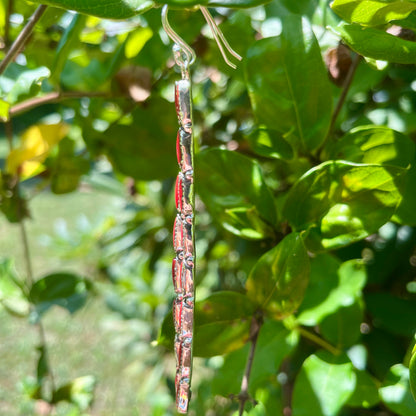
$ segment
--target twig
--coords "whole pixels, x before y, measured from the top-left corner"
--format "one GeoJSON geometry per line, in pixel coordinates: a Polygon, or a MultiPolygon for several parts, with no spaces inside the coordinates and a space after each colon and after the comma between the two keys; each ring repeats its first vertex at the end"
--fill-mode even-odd
{"type": "Polygon", "coordinates": [[[305,337],[306,338],[325,349],[334,355],[339,355],[343,352],[318,336],[302,327],[298,327],[297,329],[301,336],[305,337]]]}
{"type": "Polygon", "coordinates": [[[237,397],[240,403],[239,408],[239,416],[242,416],[244,412],[246,401],[252,400],[249,394],[248,389],[250,376],[257,342],[259,333],[263,322],[261,317],[253,316],[250,331],[251,346],[249,355],[242,381],[240,392],[237,397]]]}
{"type": "Polygon", "coordinates": [[[345,102],[348,93],[352,83],[355,74],[361,59],[361,55],[356,54],[350,67],[342,88],[342,91],[332,116],[329,129],[327,134],[320,148],[319,155],[333,133],[337,119],[345,102]]]}
{"type": "Polygon", "coordinates": [[[39,20],[47,8],[47,5],[40,5],[35,11],[27,23],[14,42],[4,58],[0,63],[0,75],[4,72],[7,67],[13,60],[20,51],[24,46],[28,40],[36,24],[39,20]]]}
{"type": "Polygon", "coordinates": [[[110,94],[102,92],[83,92],[71,91],[69,92],[53,92],[43,95],[45,96],[31,98],[27,100],[17,104],[10,108],[9,113],[10,118],[14,117],[41,105],[57,102],[67,99],[71,99],[72,98],[76,99],[90,97],[88,98],[101,97],[105,98],[111,96],[110,94]]]}

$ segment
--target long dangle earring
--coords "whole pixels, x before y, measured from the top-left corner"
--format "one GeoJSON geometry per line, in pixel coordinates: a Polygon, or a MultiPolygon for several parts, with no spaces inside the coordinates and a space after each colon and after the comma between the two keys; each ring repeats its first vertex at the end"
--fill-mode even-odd
{"type": "MultiPolygon", "coordinates": [[[[169,6],[164,5],[162,9],[162,22],[165,32],[174,41],[173,52],[175,61],[181,70],[181,79],[175,82],[175,103],[179,126],[176,145],[177,159],[180,171],[177,176],[175,188],[175,199],[177,212],[173,228],[173,244],[175,256],[172,262],[172,276],[174,289],[176,296],[173,305],[173,316],[175,332],[174,346],[176,361],[175,392],[176,398],[176,406],[179,413],[187,414],[191,394],[192,352],[195,293],[194,289],[195,259],[194,209],[195,205],[194,182],[194,152],[191,80],[189,67],[195,62],[195,54],[193,50],[170,26],[167,15],[169,6]]],[[[226,63],[232,67],[237,68],[226,56],[224,47],[238,60],[242,59],[230,46],[206,8],[200,7],[217,43],[226,63]]]]}

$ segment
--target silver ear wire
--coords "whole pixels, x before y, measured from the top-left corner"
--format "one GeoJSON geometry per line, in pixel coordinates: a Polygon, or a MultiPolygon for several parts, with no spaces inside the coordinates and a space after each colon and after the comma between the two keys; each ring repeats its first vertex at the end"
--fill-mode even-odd
{"type": "Polygon", "coordinates": [[[174,48],[174,54],[176,63],[181,67],[186,66],[186,67],[191,65],[195,62],[196,56],[194,50],[173,30],[169,23],[168,18],[168,5],[164,5],[162,8],[162,24],[165,31],[170,38],[179,48],[185,58],[179,56],[178,52],[178,48],[174,48]]]}
{"type": "MultiPolygon", "coordinates": [[[[174,50],[175,60],[178,65],[182,68],[186,68],[194,63],[196,56],[194,51],[171,27],[168,20],[168,5],[164,5],[162,8],[162,24],[165,31],[170,38],[177,46],[174,50]]],[[[236,69],[236,65],[229,60],[225,51],[225,49],[234,57],[241,62],[242,57],[232,49],[225,37],[206,7],[200,5],[200,9],[211,30],[215,40],[219,48],[224,60],[231,68],[236,69]]]]}
{"type": "Polygon", "coordinates": [[[215,40],[219,48],[224,60],[231,68],[236,69],[236,65],[230,61],[229,61],[224,49],[224,45],[227,51],[238,60],[241,61],[242,57],[236,52],[232,49],[225,37],[206,7],[200,5],[200,9],[209,26],[211,30],[215,40]]]}

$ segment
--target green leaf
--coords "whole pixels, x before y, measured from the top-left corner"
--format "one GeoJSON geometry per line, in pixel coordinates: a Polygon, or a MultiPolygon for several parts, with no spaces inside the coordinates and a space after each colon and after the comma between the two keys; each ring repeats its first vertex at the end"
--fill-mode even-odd
{"type": "Polygon", "coordinates": [[[5,101],[10,104],[14,104],[27,98],[35,96],[39,92],[41,83],[44,79],[50,77],[50,70],[44,66],[39,66],[34,69],[28,69],[24,66],[12,63],[6,70],[0,79],[0,95],[5,98],[5,101]]]}
{"type": "Polygon", "coordinates": [[[260,127],[251,132],[247,137],[248,140],[253,151],[262,156],[277,159],[291,160],[293,157],[293,150],[289,143],[286,141],[278,131],[260,127]]]}
{"type": "Polygon", "coordinates": [[[328,161],[306,172],[290,190],[283,208],[283,214],[293,228],[298,231],[310,229],[307,243],[309,248],[316,251],[341,247],[362,239],[378,230],[393,214],[401,199],[405,169],[399,167],[364,164],[357,164],[341,161],[328,161]]]}
{"type": "Polygon", "coordinates": [[[413,348],[412,354],[409,365],[409,380],[412,393],[413,396],[416,401],[416,348],[413,348]]]}
{"type": "Polygon", "coordinates": [[[383,0],[335,0],[331,5],[332,10],[345,20],[351,23],[358,23],[365,26],[377,26],[386,24],[393,20],[398,20],[405,19],[412,11],[416,10],[416,2],[403,0],[391,0],[387,1],[383,0]]]}
{"type": "Polygon", "coordinates": [[[148,101],[146,107],[138,108],[132,112],[133,119],[130,125],[114,124],[99,136],[90,138],[88,144],[101,149],[108,157],[110,161],[117,170],[127,176],[146,181],[164,179],[176,175],[178,167],[175,156],[175,139],[177,131],[174,109],[170,103],[165,100],[159,98],[148,101]]]}
{"type": "Polygon", "coordinates": [[[303,364],[300,372],[296,379],[294,389],[292,406],[293,416],[333,416],[337,415],[342,406],[346,404],[352,395],[356,385],[356,377],[352,363],[348,359],[345,355],[335,356],[322,351],[308,357],[303,364]]]}
{"type": "Polygon", "coordinates": [[[392,63],[407,64],[416,64],[416,43],[390,34],[382,30],[374,28],[366,28],[356,24],[342,24],[332,30],[339,35],[346,44],[359,54],[372,59],[388,61],[392,63]]]}
{"type": "Polygon", "coordinates": [[[392,411],[401,416],[414,416],[416,413],[416,402],[413,398],[410,390],[409,381],[409,370],[401,364],[397,364],[392,367],[389,372],[383,385],[379,390],[380,397],[384,404],[392,411]]]}
{"type": "MultiPolygon", "coordinates": [[[[296,346],[299,338],[297,332],[290,332],[280,322],[268,320],[262,325],[257,341],[256,350],[249,382],[249,391],[253,394],[260,387],[269,385],[271,380],[275,379],[280,366],[284,358],[290,354],[296,346]]],[[[221,395],[226,397],[239,391],[241,386],[241,382],[245,369],[250,347],[251,346],[247,345],[242,348],[226,355],[222,367],[216,371],[213,381],[213,389],[212,394],[217,395],[221,395]]]]}
{"type": "Polygon", "coordinates": [[[24,293],[22,284],[19,281],[14,270],[13,263],[10,259],[2,259],[0,262],[0,310],[3,308],[12,315],[19,317],[24,317],[28,315],[30,309],[30,305],[24,293]]]}
{"type": "Polygon", "coordinates": [[[45,4],[52,6],[76,11],[84,14],[96,16],[103,18],[114,19],[125,19],[145,12],[155,6],[154,2],[150,0],[40,0],[34,0],[35,3],[45,4]]]}
{"type": "Polygon", "coordinates": [[[125,55],[127,59],[131,59],[138,55],[144,46],[147,42],[154,35],[151,29],[147,27],[141,27],[129,35],[125,45],[125,55]]]}
{"type": "Polygon", "coordinates": [[[248,89],[253,109],[258,122],[270,129],[279,131],[294,148],[300,148],[302,152],[310,151],[319,147],[325,139],[330,123],[332,108],[331,86],[322,60],[320,48],[310,27],[300,16],[288,15],[283,21],[283,31],[281,36],[258,41],[248,50],[245,69],[248,89]]]}
{"type": "MultiPolygon", "coordinates": [[[[255,311],[255,306],[246,296],[236,292],[222,291],[224,292],[216,292],[204,300],[195,303],[195,308],[193,356],[209,357],[217,355],[222,355],[240,348],[249,340],[249,334],[252,318],[255,311]]],[[[172,313],[169,313],[164,319],[158,339],[158,345],[162,345],[170,349],[173,347],[174,337],[174,331],[172,313]]]]}
{"type": "Polygon", "coordinates": [[[354,391],[352,395],[349,399],[347,403],[348,406],[355,407],[371,408],[379,403],[380,399],[379,397],[377,384],[374,378],[370,374],[365,371],[355,370],[356,378],[356,386],[354,391]]]}
{"type": "Polygon", "coordinates": [[[416,224],[416,164],[409,169],[406,179],[405,189],[403,193],[403,197],[394,215],[393,220],[405,225],[415,226],[416,224]]]}
{"type": "Polygon", "coordinates": [[[311,262],[311,266],[310,283],[303,302],[300,308],[297,320],[302,325],[314,326],[318,324],[326,317],[334,313],[341,308],[351,306],[361,297],[361,293],[366,281],[366,272],[364,263],[359,260],[352,260],[342,263],[333,257],[327,254],[316,256],[311,262]]]}
{"type": "Polygon", "coordinates": [[[154,7],[160,6],[164,4],[167,4],[176,8],[190,8],[194,6],[201,5],[208,7],[251,8],[266,3],[271,0],[178,0],[169,0],[165,2],[157,3],[151,0],[40,0],[34,0],[35,3],[46,4],[52,6],[76,11],[84,14],[96,16],[109,19],[126,19],[143,13],[154,7]]]}
{"type": "Polygon", "coordinates": [[[68,273],[55,273],[45,276],[34,283],[30,291],[30,298],[36,309],[36,315],[33,319],[37,319],[50,308],[55,305],[60,306],[66,309],[72,314],[79,309],[85,304],[88,294],[87,290],[89,286],[86,280],[79,276],[68,273]]]}
{"type": "Polygon", "coordinates": [[[224,354],[242,347],[249,339],[249,333],[251,325],[252,317],[255,311],[255,306],[248,297],[236,292],[229,292],[226,291],[214,293],[206,299],[195,303],[195,322],[194,345],[194,356],[207,357],[224,354]]]}
{"type": "Polygon", "coordinates": [[[79,14],[75,14],[72,19],[71,22],[65,30],[58,44],[52,68],[52,77],[57,80],[58,80],[67,60],[70,53],[73,49],[76,44],[79,40],[79,36],[81,32],[84,27],[86,19],[85,16],[79,14]]]}
{"type": "Polygon", "coordinates": [[[309,259],[302,237],[299,233],[292,233],[287,236],[276,246],[261,257],[253,268],[246,283],[247,293],[248,297],[258,304],[272,316],[277,319],[283,319],[296,311],[303,299],[308,283],[310,270],[309,259]]]}
{"type": "Polygon", "coordinates": [[[273,226],[277,223],[276,210],[271,192],[265,183],[261,169],[257,162],[236,152],[214,148],[202,152],[196,155],[196,175],[198,179],[197,192],[203,200],[211,214],[224,228],[241,237],[252,239],[261,239],[273,234],[273,226]]]}
{"type": "Polygon", "coordinates": [[[361,298],[357,298],[352,304],[338,308],[334,313],[325,317],[320,324],[320,330],[323,337],[340,349],[343,349],[354,345],[361,335],[360,326],[363,321],[364,315],[364,306],[361,298]]]}
{"type": "Polygon", "coordinates": [[[416,304],[413,300],[402,299],[394,296],[388,293],[368,293],[365,297],[368,312],[372,315],[375,326],[384,328],[395,334],[407,336],[413,335],[415,327],[414,317],[416,316],[416,304]]]}
{"type": "Polygon", "coordinates": [[[337,160],[345,160],[358,163],[392,165],[405,168],[414,162],[415,156],[415,144],[405,135],[383,126],[361,126],[352,130],[340,139],[334,142],[330,149],[328,159],[337,160]]]}
{"type": "Polygon", "coordinates": [[[52,403],[56,404],[61,401],[64,401],[75,404],[80,410],[87,410],[91,405],[93,401],[94,397],[94,391],[97,381],[95,377],[90,375],[77,378],[70,382],[58,388],[53,394],[52,403]]]}

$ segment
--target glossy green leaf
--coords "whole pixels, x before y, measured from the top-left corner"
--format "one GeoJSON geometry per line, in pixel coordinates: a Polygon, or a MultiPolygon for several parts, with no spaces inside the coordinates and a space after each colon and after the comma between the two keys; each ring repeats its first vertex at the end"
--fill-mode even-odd
{"type": "Polygon", "coordinates": [[[376,380],[366,371],[355,370],[356,378],[356,386],[354,391],[352,395],[348,400],[347,405],[353,407],[357,407],[370,408],[378,404],[380,400],[378,392],[378,388],[376,380]]]}
{"type": "Polygon", "coordinates": [[[351,23],[358,23],[365,26],[377,26],[385,24],[393,20],[399,20],[407,18],[412,11],[416,10],[416,2],[403,0],[391,0],[387,1],[383,0],[335,0],[331,5],[332,10],[345,20],[351,23]]]}
{"type": "Polygon", "coordinates": [[[130,176],[138,180],[156,180],[175,176],[178,168],[175,156],[175,141],[177,130],[177,125],[175,112],[170,103],[162,99],[155,99],[148,102],[146,107],[138,108],[132,112],[133,119],[131,124],[113,124],[107,130],[97,137],[88,138],[90,146],[102,147],[115,169],[127,176],[130,176]]]}
{"type": "Polygon", "coordinates": [[[401,416],[414,416],[416,413],[416,402],[413,398],[410,390],[409,379],[409,369],[400,364],[396,364],[391,368],[382,387],[378,390],[382,401],[390,410],[401,416]]]}
{"type": "Polygon", "coordinates": [[[416,165],[413,165],[406,176],[406,181],[405,188],[403,194],[403,198],[400,203],[394,215],[393,220],[405,225],[415,226],[416,224],[416,165]]]}
{"type": "Polygon", "coordinates": [[[327,254],[319,255],[312,259],[311,266],[310,282],[303,302],[301,305],[297,319],[298,322],[303,325],[313,326],[318,324],[326,317],[334,313],[341,308],[351,306],[361,297],[361,293],[366,281],[366,272],[364,262],[357,260],[352,260],[342,263],[334,257],[327,254]]]}
{"type": "Polygon", "coordinates": [[[44,79],[49,77],[50,71],[46,66],[39,66],[33,69],[29,69],[21,65],[15,63],[11,63],[6,70],[0,79],[0,94],[7,103],[14,104],[27,98],[34,96],[39,92],[41,83],[44,79]]]}
{"type": "Polygon", "coordinates": [[[283,214],[293,228],[299,231],[309,229],[308,247],[314,250],[331,249],[343,246],[362,239],[376,231],[391,217],[400,201],[404,186],[403,179],[406,169],[390,166],[357,164],[341,161],[328,161],[310,170],[301,177],[290,190],[283,208],[283,214]]]}
{"type": "MultiPolygon", "coordinates": [[[[215,293],[201,301],[197,301],[195,305],[194,346],[194,356],[208,357],[225,354],[240,348],[248,341],[252,318],[255,311],[255,306],[248,297],[236,292],[223,291],[215,293]]],[[[174,331],[172,313],[169,313],[164,319],[158,339],[158,344],[166,347],[170,349],[173,347],[174,335],[174,331]]]]}
{"type": "Polygon", "coordinates": [[[372,59],[387,61],[392,63],[407,64],[416,64],[416,43],[409,40],[406,40],[388,33],[380,29],[367,27],[363,27],[357,24],[343,24],[336,27],[334,30],[349,47],[359,54],[372,59]]]}
{"type": "Polygon", "coordinates": [[[34,0],[35,3],[40,3],[52,6],[76,11],[84,14],[96,16],[109,19],[126,19],[143,13],[154,7],[160,6],[164,4],[168,4],[174,8],[192,8],[193,6],[202,5],[208,7],[251,8],[266,3],[271,0],[169,0],[165,2],[155,2],[151,0],[41,0],[34,0]]]}
{"type": "Polygon", "coordinates": [[[247,137],[251,147],[256,154],[266,157],[277,159],[291,160],[293,157],[293,150],[290,145],[279,132],[261,127],[251,132],[247,137]]]}
{"type": "MultiPolygon", "coordinates": [[[[261,386],[270,384],[270,380],[274,378],[284,358],[294,349],[298,342],[298,334],[295,332],[289,332],[280,322],[268,320],[261,327],[256,346],[256,350],[249,382],[249,389],[252,394],[261,386]]],[[[227,355],[221,368],[217,370],[214,377],[212,393],[224,396],[226,397],[239,391],[241,386],[241,382],[245,369],[249,352],[250,346],[247,345],[242,348],[227,355]]]]}
{"type": "Polygon", "coordinates": [[[33,2],[76,11],[84,14],[96,16],[103,18],[114,19],[125,19],[145,12],[155,6],[155,3],[151,0],[40,0],[42,1],[36,0],[33,2]]]}
{"type": "Polygon", "coordinates": [[[277,223],[276,210],[271,192],[265,183],[261,169],[257,162],[236,152],[214,148],[202,152],[196,155],[196,174],[198,178],[196,190],[203,200],[211,214],[227,230],[242,237],[252,239],[262,239],[274,233],[272,227],[277,223]]]}
{"type": "Polygon", "coordinates": [[[4,308],[8,312],[13,315],[19,317],[24,317],[28,315],[30,307],[28,300],[25,295],[23,288],[18,279],[14,270],[13,263],[10,259],[2,259],[0,262],[0,310],[4,308]]]}
{"type": "Polygon", "coordinates": [[[361,298],[357,298],[352,304],[340,307],[332,314],[325,317],[320,324],[320,331],[323,337],[331,343],[341,349],[344,349],[354,345],[359,339],[361,335],[360,328],[364,318],[364,306],[361,298]]]}
{"type": "Polygon", "coordinates": [[[67,60],[69,55],[78,41],[79,41],[79,36],[81,32],[84,27],[86,19],[85,16],[79,14],[75,14],[72,19],[71,22],[65,30],[59,42],[57,47],[52,69],[52,77],[56,80],[58,80],[67,60]]]}
{"type": "Polygon", "coordinates": [[[356,384],[356,375],[352,364],[345,355],[337,356],[331,355],[330,353],[321,351],[308,357],[303,364],[300,372],[296,378],[293,396],[292,407],[293,416],[336,416],[343,405],[345,405],[353,394],[356,384]]]}
{"type": "Polygon", "coordinates": [[[64,401],[75,404],[80,410],[87,410],[91,405],[93,401],[94,397],[94,390],[96,385],[97,379],[93,376],[84,376],[75,379],[69,383],[66,384],[58,388],[53,394],[52,403],[56,404],[61,401],[64,401]]]}
{"type": "Polygon", "coordinates": [[[337,160],[345,160],[358,163],[392,165],[406,168],[415,161],[415,143],[403,134],[383,126],[361,126],[352,130],[340,139],[333,143],[330,149],[328,159],[337,160]]]}
{"type": "Polygon", "coordinates": [[[253,268],[246,283],[247,295],[263,309],[276,319],[283,319],[296,311],[303,299],[309,279],[310,268],[309,259],[302,237],[299,233],[292,233],[287,236],[276,246],[261,257],[253,268]]]}
{"type": "Polygon", "coordinates": [[[414,347],[412,353],[412,354],[409,365],[409,380],[412,393],[413,396],[416,401],[416,347],[414,347]]]}
{"type": "Polygon", "coordinates": [[[269,38],[256,42],[248,51],[245,66],[248,89],[253,109],[258,122],[270,129],[279,131],[294,148],[299,148],[302,153],[316,149],[323,141],[329,128],[332,106],[331,87],[322,60],[320,48],[310,27],[300,16],[290,15],[283,20],[283,31],[281,37],[269,38]]]}
{"type": "Polygon", "coordinates": [[[71,313],[74,313],[84,305],[87,299],[89,285],[86,280],[79,276],[68,273],[54,273],[46,276],[35,282],[32,287],[29,294],[31,301],[36,306],[36,314],[32,318],[36,320],[51,307],[55,305],[60,306],[66,309],[71,313]]]}
{"type": "Polygon", "coordinates": [[[236,292],[228,292],[227,291],[214,293],[206,299],[196,303],[195,308],[195,320],[194,353],[195,356],[207,357],[224,354],[237,349],[244,345],[248,340],[252,317],[255,311],[255,306],[248,297],[236,292]]]}
{"type": "Polygon", "coordinates": [[[368,311],[373,318],[374,324],[395,334],[407,336],[413,335],[415,327],[415,323],[414,316],[416,316],[416,303],[411,300],[398,298],[389,293],[370,293],[365,296],[365,298],[368,311]],[[387,309],[386,305],[389,305],[387,309]]]}

